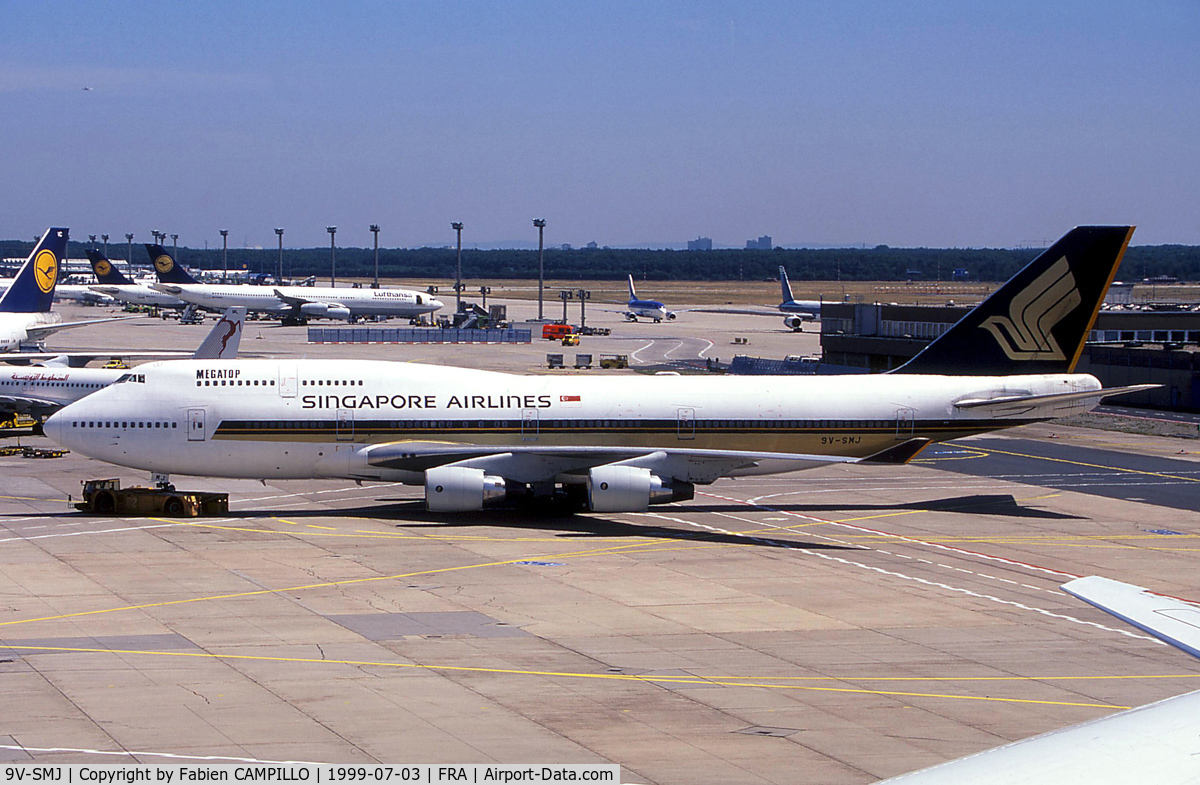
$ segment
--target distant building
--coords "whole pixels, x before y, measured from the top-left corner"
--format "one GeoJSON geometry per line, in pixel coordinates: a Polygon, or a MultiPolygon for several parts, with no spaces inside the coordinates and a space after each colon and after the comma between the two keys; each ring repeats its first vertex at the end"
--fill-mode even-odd
{"type": "Polygon", "coordinates": [[[689,241],[687,243],[687,249],[690,251],[711,251],[713,247],[712,240],[711,238],[698,236],[695,240],[689,241]]]}
{"type": "Polygon", "coordinates": [[[572,249],[572,245],[568,243],[565,243],[561,245],[561,250],[564,251],[571,251],[572,249]]]}
{"type": "Polygon", "coordinates": [[[593,241],[586,244],[585,248],[589,250],[595,250],[599,248],[598,244],[594,241],[593,241]]]}
{"type": "Polygon", "coordinates": [[[748,240],[746,243],[746,249],[751,250],[772,250],[773,246],[772,237],[768,235],[764,235],[754,240],[748,240]]]}

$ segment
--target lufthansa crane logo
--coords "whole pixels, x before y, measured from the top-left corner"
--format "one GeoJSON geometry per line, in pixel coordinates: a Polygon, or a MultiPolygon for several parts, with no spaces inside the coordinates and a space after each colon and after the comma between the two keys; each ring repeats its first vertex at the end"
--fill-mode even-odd
{"type": "Polygon", "coordinates": [[[1064,256],[1012,300],[1009,316],[991,316],[980,326],[990,332],[1009,359],[1020,361],[1043,360],[1065,360],[1065,355],[1052,334],[1051,330],[1083,301],[1068,264],[1064,256]]]}
{"type": "Polygon", "coordinates": [[[110,262],[106,259],[98,259],[94,265],[94,271],[99,276],[108,276],[112,271],[112,267],[110,262]]]}
{"type": "Polygon", "coordinates": [[[167,273],[174,267],[174,263],[172,259],[169,255],[164,254],[156,257],[153,263],[156,269],[157,270],[162,273],[167,273]]]}
{"type": "Polygon", "coordinates": [[[33,265],[35,282],[42,293],[50,293],[55,286],[58,270],[57,256],[50,249],[42,249],[35,257],[33,265]]]}

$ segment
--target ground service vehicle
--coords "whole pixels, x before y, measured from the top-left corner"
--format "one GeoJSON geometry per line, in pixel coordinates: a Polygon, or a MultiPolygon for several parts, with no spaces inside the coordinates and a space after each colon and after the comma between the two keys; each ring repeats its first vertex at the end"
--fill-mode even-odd
{"type": "Polygon", "coordinates": [[[557,323],[543,324],[542,338],[546,340],[556,341],[561,340],[567,336],[577,334],[573,325],[557,323]]]}
{"type": "Polygon", "coordinates": [[[161,488],[134,487],[121,489],[119,479],[83,480],[83,500],[74,505],[78,510],[99,514],[129,514],[133,515],[160,514],[175,517],[195,517],[203,515],[222,515],[228,513],[228,493],[176,491],[173,487],[161,488]]]}

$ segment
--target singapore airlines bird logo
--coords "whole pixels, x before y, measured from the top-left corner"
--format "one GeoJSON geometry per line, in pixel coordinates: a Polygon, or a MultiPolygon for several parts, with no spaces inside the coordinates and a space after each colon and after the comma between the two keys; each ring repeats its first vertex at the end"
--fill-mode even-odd
{"type": "Polygon", "coordinates": [[[1012,300],[1009,316],[991,316],[980,327],[991,332],[1008,358],[1019,361],[1042,360],[1065,360],[1065,355],[1050,331],[1083,301],[1065,256],[1037,278],[1012,300]]]}

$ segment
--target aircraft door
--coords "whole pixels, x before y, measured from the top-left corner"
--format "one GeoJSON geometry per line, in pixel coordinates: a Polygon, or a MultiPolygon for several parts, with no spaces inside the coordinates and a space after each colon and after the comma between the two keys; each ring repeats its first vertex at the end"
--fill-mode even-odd
{"type": "Polygon", "coordinates": [[[677,411],[677,437],[681,440],[690,440],[695,438],[695,412],[694,408],[688,407],[680,407],[677,411]]]}
{"type": "Polygon", "coordinates": [[[205,441],[206,437],[205,420],[205,410],[201,408],[188,409],[188,441],[195,442],[200,442],[205,441]]]}
{"type": "Polygon", "coordinates": [[[348,441],[354,439],[354,426],[353,411],[348,409],[336,409],[336,439],[339,441],[348,441]]]}
{"type": "Polygon", "coordinates": [[[911,408],[900,408],[896,410],[896,440],[906,440],[914,437],[915,414],[915,410],[911,408]]]}
{"type": "Polygon", "coordinates": [[[539,434],[539,421],[537,409],[522,409],[522,421],[521,426],[522,440],[527,441],[537,441],[539,434]]]}
{"type": "Polygon", "coordinates": [[[297,374],[295,366],[281,366],[279,370],[278,390],[281,397],[288,398],[294,398],[297,394],[297,374]]]}

